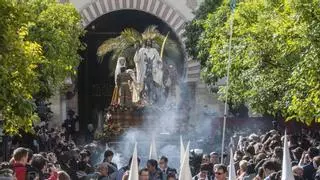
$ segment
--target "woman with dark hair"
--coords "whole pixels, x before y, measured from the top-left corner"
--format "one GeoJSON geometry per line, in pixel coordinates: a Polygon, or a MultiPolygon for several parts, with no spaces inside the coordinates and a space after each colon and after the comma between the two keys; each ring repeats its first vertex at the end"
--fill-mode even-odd
{"type": "Polygon", "coordinates": [[[115,179],[118,171],[117,165],[114,163],[112,161],[114,154],[111,150],[106,150],[104,154],[104,158],[103,162],[108,164],[109,169],[108,170],[108,176],[112,177],[111,178],[111,179],[115,179]]]}

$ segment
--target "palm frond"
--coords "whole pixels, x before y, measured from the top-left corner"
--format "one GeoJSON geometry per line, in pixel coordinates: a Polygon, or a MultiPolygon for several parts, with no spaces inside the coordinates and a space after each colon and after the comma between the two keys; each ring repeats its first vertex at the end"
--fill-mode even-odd
{"type": "Polygon", "coordinates": [[[142,37],[140,33],[136,30],[132,28],[129,28],[125,29],[125,30],[121,32],[121,38],[127,42],[129,44],[133,44],[140,43],[138,44],[142,43],[142,37]]]}
{"type": "Polygon", "coordinates": [[[105,41],[98,47],[97,52],[97,56],[102,57],[107,54],[107,53],[112,51],[116,49],[119,45],[120,42],[121,44],[120,37],[121,39],[120,35],[119,37],[109,39],[105,41]]]}
{"type": "Polygon", "coordinates": [[[156,38],[157,36],[161,35],[157,29],[157,26],[153,25],[149,26],[148,26],[142,34],[142,39],[145,40],[152,40],[156,38]]]}
{"type": "Polygon", "coordinates": [[[169,31],[167,34],[168,35],[166,35],[164,40],[163,41],[161,48],[160,57],[162,58],[163,57],[164,49],[165,46],[169,35],[169,31]]]}

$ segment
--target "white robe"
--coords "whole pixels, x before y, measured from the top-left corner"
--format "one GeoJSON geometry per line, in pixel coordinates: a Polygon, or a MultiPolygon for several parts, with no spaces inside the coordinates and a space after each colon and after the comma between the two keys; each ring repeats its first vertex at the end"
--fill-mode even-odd
{"type": "Polygon", "coordinates": [[[144,53],[146,49],[145,48],[141,48],[135,53],[134,60],[136,71],[136,75],[137,83],[142,84],[143,84],[145,76],[146,66],[146,62],[145,64],[144,57],[145,59],[144,53]]]}
{"type": "Polygon", "coordinates": [[[121,73],[121,69],[122,67],[126,67],[126,61],[124,57],[119,57],[117,61],[117,63],[115,71],[115,84],[117,87],[117,76],[121,73]]]}
{"type": "Polygon", "coordinates": [[[146,67],[146,62],[144,60],[144,54],[145,48],[141,48],[135,53],[134,60],[136,71],[136,84],[135,82],[138,98],[137,102],[138,101],[140,100],[140,94],[144,86],[144,82],[146,67]]]}
{"type": "Polygon", "coordinates": [[[153,80],[161,87],[163,87],[163,63],[158,52],[155,48],[151,48],[149,49],[149,53],[150,53],[154,55],[153,64],[153,70],[152,74],[153,76],[153,80]]]}
{"type": "Polygon", "coordinates": [[[126,70],[127,73],[129,73],[133,81],[131,82],[130,86],[132,94],[132,102],[135,103],[139,101],[139,96],[137,87],[136,78],[135,72],[131,69],[126,70]]]}

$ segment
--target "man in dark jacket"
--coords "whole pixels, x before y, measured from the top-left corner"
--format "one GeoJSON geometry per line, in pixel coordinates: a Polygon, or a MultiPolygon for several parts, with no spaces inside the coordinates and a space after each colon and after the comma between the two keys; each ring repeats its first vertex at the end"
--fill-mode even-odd
{"type": "Polygon", "coordinates": [[[151,159],[147,161],[147,168],[149,172],[149,179],[152,180],[161,180],[166,179],[163,176],[163,172],[158,168],[158,164],[156,160],[152,159],[151,159]]]}
{"type": "Polygon", "coordinates": [[[308,154],[307,154],[310,161],[310,163],[304,166],[303,165],[304,179],[307,180],[312,180],[314,179],[317,168],[318,167],[314,167],[314,160],[313,158],[319,155],[319,150],[316,148],[312,147],[308,149],[308,154]]]}
{"type": "Polygon", "coordinates": [[[175,175],[176,177],[177,173],[176,169],[172,168],[171,169],[168,165],[168,158],[164,156],[162,156],[159,161],[159,166],[164,176],[168,176],[169,174],[174,175],[175,175]]]}

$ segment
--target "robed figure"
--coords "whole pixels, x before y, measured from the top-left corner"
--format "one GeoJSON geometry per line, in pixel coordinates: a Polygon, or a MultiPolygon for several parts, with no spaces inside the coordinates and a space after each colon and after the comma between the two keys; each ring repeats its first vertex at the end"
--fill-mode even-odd
{"type": "Polygon", "coordinates": [[[117,81],[118,77],[118,76],[121,72],[121,68],[124,67],[126,67],[126,59],[123,57],[119,57],[117,61],[117,62],[114,74],[115,78],[115,87],[113,92],[112,101],[111,99],[111,104],[119,104],[119,85],[117,81]]]}
{"type": "Polygon", "coordinates": [[[120,103],[119,103],[121,106],[130,107],[132,103],[132,94],[130,90],[130,85],[133,80],[129,73],[126,72],[126,68],[125,67],[121,67],[121,72],[117,77],[117,83],[119,87],[119,91],[120,103]]]}
{"type": "Polygon", "coordinates": [[[157,49],[152,47],[152,42],[153,41],[149,40],[145,43],[144,47],[140,48],[136,53],[134,57],[135,66],[136,70],[136,74],[137,90],[140,99],[145,96],[147,96],[148,101],[152,103],[152,102],[157,101],[157,97],[159,97],[160,89],[163,88],[163,63],[161,58],[157,49]]]}

